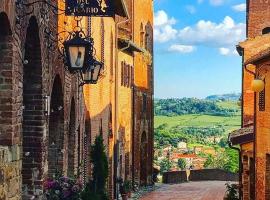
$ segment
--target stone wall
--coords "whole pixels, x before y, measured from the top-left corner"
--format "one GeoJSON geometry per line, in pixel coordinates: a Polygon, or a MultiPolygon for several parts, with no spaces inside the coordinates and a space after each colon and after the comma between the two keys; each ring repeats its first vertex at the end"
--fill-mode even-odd
{"type": "Polygon", "coordinates": [[[20,173],[21,175],[21,164],[19,152],[19,149],[15,150],[4,147],[0,147],[0,198],[1,200],[12,199],[20,199],[21,182],[20,173]]]}
{"type": "MultiPolygon", "coordinates": [[[[234,182],[238,181],[239,176],[237,174],[229,172],[219,169],[203,169],[201,170],[191,170],[191,171],[189,179],[191,181],[211,181],[215,180],[220,181],[234,181],[234,182]]],[[[174,172],[165,172],[163,175],[163,183],[179,183],[184,182],[187,180],[186,175],[186,171],[176,171],[174,172]]]]}

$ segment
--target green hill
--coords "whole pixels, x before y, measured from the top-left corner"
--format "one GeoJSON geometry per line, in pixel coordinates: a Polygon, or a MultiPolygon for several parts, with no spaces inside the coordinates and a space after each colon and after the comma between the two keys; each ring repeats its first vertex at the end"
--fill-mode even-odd
{"type": "Polygon", "coordinates": [[[155,117],[155,135],[157,140],[161,141],[167,138],[167,143],[175,143],[177,141],[186,140],[190,143],[197,143],[207,145],[211,145],[210,138],[216,138],[226,140],[229,133],[237,129],[241,126],[241,111],[237,101],[211,101],[183,98],[185,99],[175,99],[155,100],[155,110],[157,115],[155,117]],[[187,114],[176,114],[178,113],[189,113],[187,114]],[[166,112],[161,112],[161,110],[166,110],[166,112]],[[173,112],[169,109],[175,110],[173,112]],[[193,111],[196,114],[192,114],[193,111]]]}
{"type": "Polygon", "coordinates": [[[183,98],[181,99],[156,99],[155,102],[155,115],[160,116],[174,116],[190,114],[202,114],[218,116],[231,116],[236,115],[239,110],[239,108],[235,106],[231,106],[234,104],[237,105],[235,101],[219,101],[205,100],[193,98],[183,98]]]}

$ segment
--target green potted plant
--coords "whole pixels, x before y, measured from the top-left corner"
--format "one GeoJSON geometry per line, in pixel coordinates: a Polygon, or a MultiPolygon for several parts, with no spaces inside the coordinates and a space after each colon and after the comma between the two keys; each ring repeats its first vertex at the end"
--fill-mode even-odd
{"type": "Polygon", "coordinates": [[[123,200],[127,200],[129,196],[130,198],[131,196],[131,182],[130,180],[126,180],[121,184],[120,188],[120,192],[123,200]]]}
{"type": "Polygon", "coordinates": [[[85,188],[82,192],[81,195],[81,199],[84,200],[108,200],[107,190],[106,186],[108,175],[108,162],[106,154],[105,147],[103,143],[103,139],[101,135],[97,136],[94,143],[91,147],[90,158],[91,158],[91,162],[93,166],[92,173],[92,178],[87,184],[85,188]]]}
{"type": "Polygon", "coordinates": [[[234,184],[226,183],[226,189],[227,187],[226,196],[225,195],[224,200],[239,200],[239,189],[238,185],[234,184]]]}

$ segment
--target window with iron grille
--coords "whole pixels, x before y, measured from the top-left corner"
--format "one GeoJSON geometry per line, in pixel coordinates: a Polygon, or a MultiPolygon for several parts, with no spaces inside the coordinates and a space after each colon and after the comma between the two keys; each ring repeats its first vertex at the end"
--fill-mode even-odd
{"type": "Polygon", "coordinates": [[[259,93],[259,111],[265,111],[265,89],[259,93]]]}
{"type": "Polygon", "coordinates": [[[143,103],[142,107],[142,111],[145,112],[146,112],[147,106],[147,95],[144,93],[142,97],[143,97],[143,102],[141,103],[143,103]]]}

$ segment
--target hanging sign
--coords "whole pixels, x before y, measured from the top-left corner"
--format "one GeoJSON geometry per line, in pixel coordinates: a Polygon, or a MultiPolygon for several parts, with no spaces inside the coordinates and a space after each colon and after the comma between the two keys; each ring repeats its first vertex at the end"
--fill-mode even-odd
{"type": "Polygon", "coordinates": [[[112,17],[114,14],[114,6],[113,1],[115,0],[65,0],[65,14],[68,16],[91,16],[108,17],[112,17]]]}

